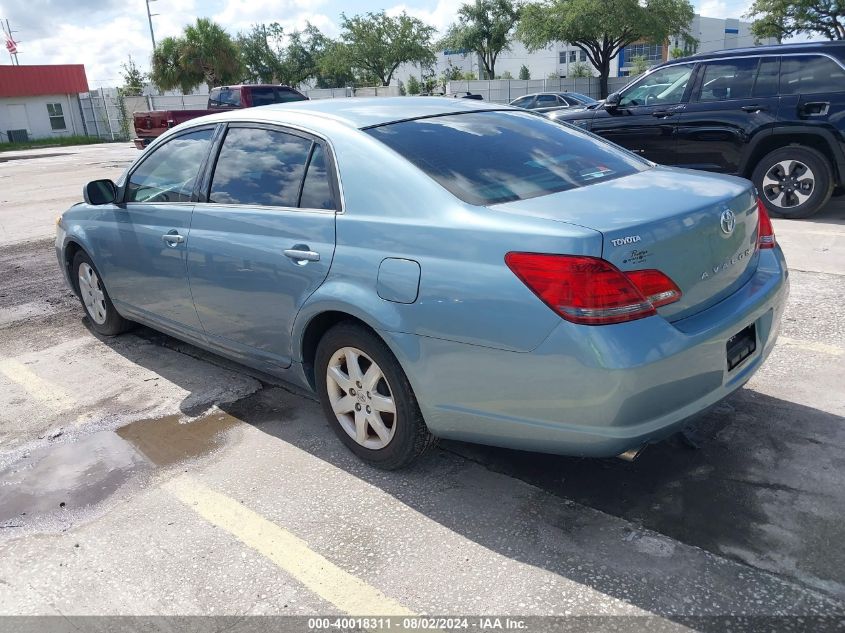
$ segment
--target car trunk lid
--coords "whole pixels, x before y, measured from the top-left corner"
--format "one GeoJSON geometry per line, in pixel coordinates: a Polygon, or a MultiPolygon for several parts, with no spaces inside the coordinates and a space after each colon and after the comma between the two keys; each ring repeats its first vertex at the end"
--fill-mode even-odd
{"type": "Polygon", "coordinates": [[[669,168],[659,167],[632,175],[551,195],[497,205],[493,209],[576,224],[599,231],[603,236],[602,257],[624,271],[656,269],[669,276],[683,292],[680,301],[658,308],[658,313],[672,321],[692,315],[713,305],[733,293],[750,278],[756,268],[758,232],[756,198],[750,183],[742,179],[669,168]]]}

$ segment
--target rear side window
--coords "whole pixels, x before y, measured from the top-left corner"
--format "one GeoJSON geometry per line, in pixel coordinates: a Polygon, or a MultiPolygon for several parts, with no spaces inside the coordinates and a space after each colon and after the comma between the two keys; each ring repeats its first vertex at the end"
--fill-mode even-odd
{"type": "Polygon", "coordinates": [[[213,133],[213,129],[205,129],[179,136],[167,141],[156,148],[131,174],[126,187],[125,202],[190,202],[200,167],[209,150],[213,133]]]}
{"type": "Polygon", "coordinates": [[[751,58],[705,63],[699,101],[704,102],[720,101],[750,98],[758,65],[758,59],[751,58]]]}
{"type": "Polygon", "coordinates": [[[419,168],[457,197],[471,204],[488,205],[536,197],[570,189],[626,175],[649,168],[650,164],[600,139],[530,113],[515,111],[486,111],[440,116],[390,124],[368,129],[368,133],[390,147],[419,168]]]}
{"type": "Polygon", "coordinates": [[[831,59],[820,56],[810,56],[790,57],[784,56],[782,59],[780,89],[781,95],[798,94],[807,94],[845,91],[845,70],[831,59]]]}
{"type": "Polygon", "coordinates": [[[300,188],[312,143],[307,139],[275,130],[252,128],[230,128],[226,135],[214,170],[209,199],[213,203],[293,207],[297,206],[300,188]]]}
{"type": "Polygon", "coordinates": [[[327,169],[325,153],[321,145],[315,144],[312,153],[303,185],[299,206],[303,208],[332,210],[336,209],[331,190],[327,169]]]}
{"type": "Polygon", "coordinates": [[[536,107],[540,108],[543,107],[549,107],[559,105],[558,99],[556,95],[538,95],[536,99],[536,107]]]}
{"type": "Polygon", "coordinates": [[[276,93],[274,88],[269,87],[267,88],[250,88],[250,94],[253,107],[254,106],[261,106],[276,103],[276,93]]]}

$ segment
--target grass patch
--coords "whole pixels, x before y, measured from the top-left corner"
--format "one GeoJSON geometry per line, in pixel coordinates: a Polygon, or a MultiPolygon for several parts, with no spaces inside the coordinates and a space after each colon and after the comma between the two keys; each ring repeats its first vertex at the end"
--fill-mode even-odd
{"type": "Polygon", "coordinates": [[[66,136],[46,139],[34,139],[24,143],[16,143],[0,142],[0,152],[31,149],[83,145],[109,142],[113,142],[109,140],[104,140],[96,137],[78,136],[66,136]]]}

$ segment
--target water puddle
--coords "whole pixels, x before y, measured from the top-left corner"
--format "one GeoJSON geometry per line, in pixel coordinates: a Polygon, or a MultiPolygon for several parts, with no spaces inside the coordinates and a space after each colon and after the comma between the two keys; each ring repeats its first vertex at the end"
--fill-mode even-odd
{"type": "Polygon", "coordinates": [[[134,475],[173,465],[208,454],[221,446],[226,432],[239,423],[238,419],[218,409],[206,415],[186,423],[180,423],[181,416],[175,415],[157,419],[137,421],[113,431],[96,432],[78,441],[48,446],[34,450],[26,457],[0,471],[0,527],[18,527],[32,522],[34,518],[52,513],[78,511],[103,501],[134,475]]]}

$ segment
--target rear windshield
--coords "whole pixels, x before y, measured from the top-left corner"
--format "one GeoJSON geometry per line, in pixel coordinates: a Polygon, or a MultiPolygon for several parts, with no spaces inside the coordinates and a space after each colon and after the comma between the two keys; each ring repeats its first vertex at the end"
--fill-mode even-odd
{"type": "Polygon", "coordinates": [[[631,174],[649,167],[649,163],[598,138],[531,113],[508,111],[486,111],[445,115],[389,124],[365,130],[403,156],[460,199],[475,205],[488,205],[532,198],[631,174]]]}

